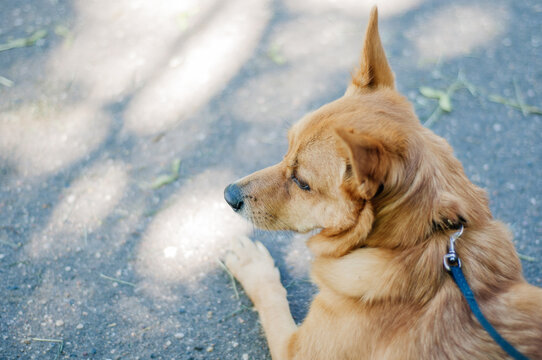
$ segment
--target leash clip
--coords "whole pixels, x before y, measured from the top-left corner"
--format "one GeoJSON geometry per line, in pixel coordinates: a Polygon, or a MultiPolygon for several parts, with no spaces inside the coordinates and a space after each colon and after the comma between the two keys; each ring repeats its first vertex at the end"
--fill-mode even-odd
{"type": "Polygon", "coordinates": [[[461,262],[455,251],[455,241],[462,235],[464,228],[462,224],[460,229],[454,233],[450,236],[450,241],[448,249],[448,254],[444,255],[443,262],[445,269],[450,272],[450,266],[456,266],[461,267],[461,262]]]}

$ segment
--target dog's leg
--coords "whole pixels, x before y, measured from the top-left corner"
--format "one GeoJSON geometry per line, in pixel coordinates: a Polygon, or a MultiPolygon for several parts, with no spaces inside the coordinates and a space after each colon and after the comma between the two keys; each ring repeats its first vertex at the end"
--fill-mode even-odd
{"type": "Polygon", "coordinates": [[[242,285],[245,291],[254,304],[259,314],[273,359],[278,360],[287,359],[289,341],[297,328],[291,315],[285,289],[281,284],[279,271],[274,265],[274,261],[265,247],[259,242],[254,243],[249,239],[244,237],[234,242],[232,250],[225,259],[227,266],[242,285]]]}

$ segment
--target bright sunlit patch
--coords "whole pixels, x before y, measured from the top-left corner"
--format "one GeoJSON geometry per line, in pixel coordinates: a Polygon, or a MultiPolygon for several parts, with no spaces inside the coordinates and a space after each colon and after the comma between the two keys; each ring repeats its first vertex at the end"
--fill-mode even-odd
{"type": "MultiPolygon", "coordinates": [[[[261,143],[277,144],[277,139],[286,135],[286,121],[292,121],[292,109],[298,109],[300,116],[309,109],[314,109],[314,100],[328,97],[333,86],[337,86],[337,74],[344,73],[344,83],[339,83],[340,91],[344,91],[350,72],[359,59],[359,49],[363,34],[363,23],[358,19],[317,15],[302,17],[294,21],[283,24],[279,27],[275,27],[270,35],[270,42],[285,63],[275,65],[272,71],[259,72],[250,77],[232,96],[236,105],[231,110],[235,117],[247,122],[259,124],[255,127],[246,130],[262,133],[246,135],[246,140],[256,139],[256,151],[261,151],[261,143]]],[[[268,58],[269,64],[274,60],[268,58]]],[[[246,146],[244,138],[242,146],[246,146]]]]}
{"type": "Polygon", "coordinates": [[[0,121],[0,152],[9,159],[22,175],[26,176],[47,174],[58,170],[80,159],[98,146],[103,140],[108,132],[111,119],[101,112],[91,103],[59,109],[51,105],[38,103],[24,104],[19,108],[3,114],[0,121]]]}
{"type": "Polygon", "coordinates": [[[287,6],[292,10],[300,12],[317,14],[321,16],[326,15],[333,11],[337,11],[345,13],[351,16],[367,16],[374,5],[378,5],[379,14],[383,17],[390,16],[407,11],[417,6],[425,0],[306,0],[302,1],[294,0],[286,0],[287,6]]]}
{"type": "MultiPolygon", "coordinates": [[[[139,246],[136,265],[136,269],[141,275],[144,283],[155,283],[148,288],[155,288],[157,284],[164,284],[182,282],[186,285],[190,285],[192,280],[205,274],[209,271],[216,269],[217,261],[229,247],[231,240],[237,236],[246,235],[250,229],[249,225],[229,208],[223,198],[223,188],[232,180],[232,176],[223,171],[217,170],[209,170],[191,180],[173,199],[173,204],[157,214],[150,225],[139,246]]],[[[143,289],[148,287],[143,283],[143,289]]]]}
{"type": "Polygon", "coordinates": [[[167,246],[164,250],[164,257],[167,258],[175,258],[177,254],[177,247],[171,246],[167,246]]]}
{"type": "Polygon", "coordinates": [[[86,171],[81,177],[73,182],[70,186],[62,195],[52,214],[49,222],[42,232],[35,235],[27,248],[32,257],[40,257],[53,251],[57,256],[80,246],[84,246],[85,236],[99,227],[104,219],[110,214],[122,198],[128,181],[125,165],[111,161],[94,166],[86,171]]]}
{"type": "Polygon", "coordinates": [[[99,101],[107,101],[130,94],[166,67],[170,53],[188,29],[179,24],[179,19],[190,15],[186,20],[188,25],[195,25],[206,17],[208,12],[212,12],[218,1],[214,0],[164,0],[156,1],[134,0],[96,0],[92,1],[77,1],[75,5],[80,24],[73,28],[74,40],[71,45],[60,48],[51,59],[50,64],[56,76],[77,84],[88,90],[88,96],[99,101]]]}
{"type": "Polygon", "coordinates": [[[491,41],[506,29],[507,25],[506,16],[506,9],[496,4],[490,6],[472,5],[451,5],[438,9],[436,13],[420,22],[417,27],[407,32],[407,37],[413,40],[419,52],[420,58],[431,59],[447,58],[468,54],[474,49],[491,41]]]}
{"type": "Polygon", "coordinates": [[[205,25],[200,27],[173,52],[166,66],[162,67],[156,77],[134,97],[126,113],[126,128],[140,134],[147,134],[165,130],[188,116],[205,103],[226,84],[253,52],[270,17],[269,1],[245,1],[238,0],[225,2],[220,12],[215,13],[205,25]]]}

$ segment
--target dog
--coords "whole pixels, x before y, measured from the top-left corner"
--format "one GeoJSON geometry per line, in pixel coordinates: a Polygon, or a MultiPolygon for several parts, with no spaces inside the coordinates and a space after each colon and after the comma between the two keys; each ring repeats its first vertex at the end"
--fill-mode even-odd
{"type": "Polygon", "coordinates": [[[263,244],[244,238],[234,242],[224,261],[257,308],[273,359],[504,359],[509,357],[475,318],[456,283],[442,264],[451,238],[461,227],[465,230],[455,245],[466,278],[484,315],[500,334],[520,352],[531,359],[542,359],[542,289],[526,284],[510,232],[503,224],[493,219],[485,192],[470,182],[447,142],[421,125],[407,99],[395,91],[394,78],[379,37],[376,6],[371,13],[364,42],[360,67],[355,70],[344,96],[303,117],[288,131],[289,149],[280,163],[254,173],[225,188],[225,199],[235,211],[262,229],[302,232],[320,230],[306,242],[314,256],[310,276],[319,289],[302,324],[297,326],[291,316],[285,290],[273,260],[263,244]]]}

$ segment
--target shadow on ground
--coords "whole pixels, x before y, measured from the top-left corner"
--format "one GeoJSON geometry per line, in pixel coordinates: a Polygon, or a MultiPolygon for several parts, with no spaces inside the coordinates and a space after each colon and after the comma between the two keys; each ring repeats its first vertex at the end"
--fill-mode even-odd
{"type": "MultiPolygon", "coordinates": [[[[278,262],[296,321],[302,321],[314,289],[308,281],[309,255],[299,235],[255,231],[230,211],[222,199],[222,189],[232,180],[279,160],[287,147],[285,131],[301,115],[341,95],[359,55],[365,24],[372,2],[311,0],[303,2],[270,0],[255,1],[114,1],[8,0],[1,5],[0,50],[0,275],[3,279],[0,306],[0,358],[97,358],[268,359],[266,344],[248,299],[235,287],[219,262],[231,238],[246,233],[265,242],[278,262]]],[[[538,30],[542,21],[542,7],[535,1],[461,1],[400,0],[380,2],[381,34],[401,91],[412,101],[423,122],[435,113],[436,102],[419,94],[420,85],[446,89],[460,74],[473,87],[452,94],[452,111],[438,116],[431,128],[451,142],[471,179],[489,191],[493,213],[512,227],[528,281],[542,286],[541,246],[542,116],[515,109],[513,104],[539,106],[542,95],[542,37],[538,30]],[[489,101],[495,93],[505,99],[508,105],[489,101]]]]}

